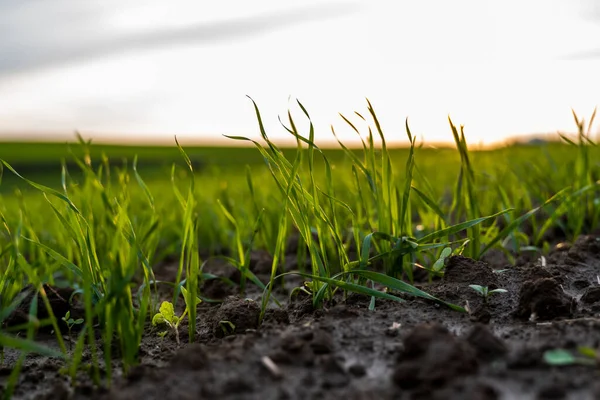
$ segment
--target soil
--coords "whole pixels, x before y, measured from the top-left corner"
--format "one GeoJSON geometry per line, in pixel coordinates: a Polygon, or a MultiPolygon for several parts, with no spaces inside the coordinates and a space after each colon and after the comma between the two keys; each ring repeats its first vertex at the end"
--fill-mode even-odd
{"type": "MultiPolygon", "coordinates": [[[[581,236],[574,244],[558,243],[545,259],[530,255],[519,257],[516,266],[511,266],[501,253],[490,252],[481,262],[458,256],[447,259],[446,275],[441,279],[419,284],[422,289],[440,298],[466,307],[470,313],[459,313],[437,303],[405,295],[403,303],[378,300],[374,311],[369,310],[369,298],[357,295],[337,298],[320,309],[313,309],[310,297],[299,292],[281,308],[269,309],[259,327],[260,293],[254,291],[240,297],[228,281],[239,282],[240,274],[219,262],[211,263],[210,272],[228,279],[207,281],[203,293],[222,298],[222,303],[199,304],[195,343],[188,344],[187,325],[181,328],[181,348],[177,347],[174,336],[160,338],[149,328],[139,351],[141,363],[126,376],[115,373],[111,388],[96,388],[83,376],[72,386],[61,372],[62,363],[54,359],[31,355],[27,357],[14,398],[35,399],[349,399],[600,399],[599,369],[592,366],[549,366],[542,360],[544,351],[557,348],[575,349],[579,346],[600,347],[600,236],[581,236]],[[507,293],[495,293],[486,301],[470,288],[471,284],[507,289],[507,293]]],[[[270,259],[266,253],[258,252],[252,255],[251,269],[265,282],[269,273],[270,259]]],[[[17,353],[6,348],[4,365],[0,369],[0,388],[5,386],[17,353]]],[[[286,300],[291,288],[302,284],[302,279],[288,281],[273,293],[278,299],[286,300]]],[[[173,265],[157,266],[156,275],[163,279],[174,273],[173,265]]],[[[41,333],[39,339],[51,345],[52,339],[41,333]]],[[[292,253],[289,262],[297,262],[292,253]]]]}

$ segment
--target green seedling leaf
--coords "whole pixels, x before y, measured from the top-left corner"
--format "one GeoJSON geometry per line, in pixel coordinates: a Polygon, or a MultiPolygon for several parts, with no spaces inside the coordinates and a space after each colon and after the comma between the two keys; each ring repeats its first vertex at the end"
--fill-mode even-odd
{"type": "Polygon", "coordinates": [[[431,242],[437,239],[453,235],[462,231],[489,220],[495,219],[497,217],[507,213],[514,209],[506,209],[490,216],[473,219],[465,222],[454,225],[438,231],[434,232],[419,239],[418,242],[422,243],[431,242]]]}
{"type": "Polygon", "coordinates": [[[550,365],[557,366],[573,365],[576,364],[577,359],[570,351],[562,349],[557,349],[553,350],[549,350],[544,352],[543,358],[546,363],[550,365]]]}
{"type": "Polygon", "coordinates": [[[356,270],[352,271],[349,271],[348,274],[356,274],[378,283],[394,290],[430,300],[444,305],[456,311],[463,312],[467,312],[464,308],[444,301],[433,296],[407,283],[400,280],[384,274],[372,271],[356,270]]]}
{"type": "Polygon", "coordinates": [[[152,325],[154,326],[161,325],[166,323],[166,321],[163,315],[159,313],[155,314],[152,320],[152,325]]]}
{"type": "Polygon", "coordinates": [[[144,181],[138,172],[137,167],[138,156],[136,155],[134,156],[133,165],[133,169],[135,177],[140,187],[142,188],[145,195],[151,208],[154,209],[155,205],[155,202],[153,197],[149,189],[144,181]]]}
{"type": "Polygon", "coordinates": [[[472,284],[468,286],[470,287],[474,290],[480,293],[481,293],[486,289],[483,286],[479,285],[472,284]]]}
{"type": "Polygon", "coordinates": [[[440,271],[444,268],[445,264],[445,259],[451,255],[453,250],[449,247],[445,247],[442,251],[439,258],[436,261],[432,267],[433,271],[439,272],[440,271]]]}
{"type": "Polygon", "coordinates": [[[597,357],[597,350],[593,348],[584,346],[579,346],[577,349],[580,354],[591,359],[596,359],[597,357]]]}
{"type": "Polygon", "coordinates": [[[230,321],[225,321],[227,320],[223,321],[219,321],[219,324],[225,336],[232,334],[235,332],[236,326],[230,321]]]}
{"type": "Polygon", "coordinates": [[[413,185],[411,188],[421,199],[435,214],[443,220],[446,218],[443,212],[438,205],[437,202],[434,201],[424,193],[415,187],[413,185]]]}
{"type": "Polygon", "coordinates": [[[153,324],[156,325],[154,322],[159,323],[167,323],[173,325],[175,325],[177,321],[174,310],[174,307],[172,303],[167,301],[163,301],[160,306],[159,311],[153,318],[153,324]]]}
{"type": "Polygon", "coordinates": [[[518,218],[514,220],[509,224],[491,240],[487,243],[483,250],[479,254],[479,256],[483,255],[486,252],[491,248],[499,241],[506,237],[514,231],[524,222],[530,218],[536,213],[544,207],[553,202],[563,197],[568,190],[568,188],[565,188],[554,195],[548,199],[541,205],[527,212],[518,218]]]}
{"type": "Polygon", "coordinates": [[[590,348],[580,347],[578,350],[580,354],[584,355],[584,357],[578,357],[571,352],[565,349],[561,349],[547,350],[543,356],[545,362],[550,365],[557,366],[579,365],[596,366],[597,364],[595,357],[595,350],[590,348]]]}
{"type": "Polygon", "coordinates": [[[478,293],[480,294],[484,301],[484,303],[487,303],[488,299],[492,294],[499,293],[504,293],[508,291],[506,290],[501,288],[490,290],[487,286],[483,286],[473,284],[468,286],[474,290],[478,293]]]}
{"type": "Polygon", "coordinates": [[[187,290],[184,286],[181,286],[181,290],[184,297],[185,302],[188,309],[192,307],[194,307],[201,303],[202,301],[201,299],[196,297],[194,302],[191,298],[187,290]],[[190,307],[191,303],[193,305],[190,307]]]}
{"type": "MultiPolygon", "coordinates": [[[[173,303],[167,301],[163,301],[159,309],[159,313],[155,314],[152,320],[153,327],[162,324],[166,324],[172,329],[175,334],[176,341],[178,346],[180,345],[179,336],[178,325],[181,318],[175,315],[173,303]]],[[[160,332],[158,335],[162,337],[166,336],[166,332],[160,332]]]]}

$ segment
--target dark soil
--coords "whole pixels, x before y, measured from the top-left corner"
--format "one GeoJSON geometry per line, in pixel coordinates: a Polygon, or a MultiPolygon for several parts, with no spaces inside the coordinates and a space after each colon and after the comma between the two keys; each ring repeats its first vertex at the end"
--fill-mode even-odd
{"type": "MultiPolygon", "coordinates": [[[[368,311],[370,298],[351,294],[344,302],[341,297],[317,310],[313,309],[311,299],[301,293],[281,309],[270,309],[259,327],[260,295],[256,290],[242,298],[228,281],[239,282],[240,275],[222,263],[212,263],[210,272],[228,279],[207,281],[203,293],[225,299],[221,304],[202,303],[198,308],[196,343],[177,346],[173,337],[158,338],[155,331],[149,329],[140,349],[141,363],[126,376],[117,374],[110,389],[96,389],[85,378],[72,386],[58,370],[62,365],[54,359],[28,355],[14,398],[35,399],[339,399],[600,399],[600,371],[592,366],[551,367],[543,362],[544,350],[558,348],[575,349],[579,346],[600,347],[600,237],[583,235],[573,245],[559,244],[546,258],[520,257],[516,266],[510,266],[501,254],[490,253],[484,261],[477,262],[461,256],[448,259],[445,278],[420,285],[427,292],[468,309],[468,314],[459,313],[432,302],[405,296],[406,302],[377,301],[375,311],[368,311]],[[471,288],[470,284],[507,289],[507,293],[495,293],[486,302],[471,288]]],[[[265,253],[255,253],[251,268],[265,282],[270,271],[270,259],[265,253]]],[[[0,385],[5,386],[17,353],[7,349],[4,366],[0,368],[0,385]]],[[[298,278],[273,292],[278,299],[286,299],[291,287],[303,284],[298,278]]],[[[169,268],[163,265],[157,273],[162,279],[169,278],[169,268]]],[[[188,341],[187,326],[182,328],[181,343],[188,341]]],[[[296,257],[290,254],[290,264],[296,257]]]]}

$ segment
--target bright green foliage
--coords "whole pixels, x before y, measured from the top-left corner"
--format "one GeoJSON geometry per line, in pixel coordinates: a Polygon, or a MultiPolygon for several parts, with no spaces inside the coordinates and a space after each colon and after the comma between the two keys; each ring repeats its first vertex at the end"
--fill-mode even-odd
{"type": "MultiPolygon", "coordinates": [[[[433,297],[412,285],[415,265],[427,270],[431,277],[443,274],[445,259],[458,253],[478,259],[491,250],[503,251],[511,261],[519,251],[534,251],[543,256],[550,248],[548,237],[565,236],[567,241],[600,228],[600,150],[590,135],[594,114],[588,124],[574,114],[578,132],[576,139],[562,134],[562,142],[512,146],[488,151],[475,151],[467,146],[468,129],[449,121],[449,132],[457,148],[431,148],[419,143],[406,120],[407,148],[392,148],[389,144],[392,133],[386,133],[371,103],[367,101],[366,112],[343,116],[333,134],[348,128],[360,141],[359,149],[351,149],[339,139],[340,149],[323,149],[315,144],[316,129],[306,108],[298,101],[286,116],[282,129],[297,143],[294,148],[277,147],[266,131],[258,106],[254,104],[261,141],[235,136],[254,148],[183,148],[179,145],[164,149],[94,146],[80,138],[77,147],[25,144],[0,146],[0,325],[29,293],[35,295],[30,308],[31,322],[0,333],[0,348],[16,348],[23,352],[9,378],[13,388],[26,353],[36,352],[68,359],[68,372],[74,379],[83,361],[84,348],[90,351],[90,374],[96,384],[102,384],[98,356],[103,353],[107,385],[112,381],[112,350],[118,347],[125,373],[138,362],[138,347],[150,319],[174,331],[187,315],[190,341],[194,340],[197,302],[204,298],[199,291],[206,279],[218,279],[233,284],[229,279],[203,272],[204,263],[216,256],[241,272],[241,294],[252,284],[263,290],[261,319],[270,303],[280,304],[272,291],[293,273],[302,275],[308,282],[299,290],[309,294],[317,307],[339,294],[358,293],[371,297],[371,310],[381,298],[401,302],[405,294],[425,298],[461,312],[465,309],[433,297]],[[71,286],[80,298],[84,313],[80,331],[70,355],[60,334],[61,316],[53,315],[45,287],[71,286]],[[250,269],[255,250],[266,251],[272,260],[269,280],[262,283],[250,269]],[[41,326],[53,326],[59,351],[49,349],[35,342],[35,334],[41,326]],[[168,261],[175,264],[176,275],[171,282],[156,279],[153,268],[168,261]],[[290,243],[294,244],[298,269],[289,271],[290,243]],[[167,285],[173,289],[170,299],[160,298],[157,285],[167,285]],[[181,316],[174,314],[181,292],[187,305],[181,316]],[[44,307],[50,317],[37,321],[37,307],[44,307]],[[97,334],[101,335],[103,349],[98,349],[97,334]]],[[[476,289],[485,299],[494,292],[482,287],[476,289]]],[[[224,320],[221,328],[232,329],[224,320]]]]}
{"type": "MultiPolygon", "coordinates": [[[[175,332],[177,342],[179,345],[179,336],[178,327],[180,319],[179,317],[175,315],[173,303],[167,301],[163,301],[161,305],[157,314],[155,314],[152,320],[152,326],[164,325],[165,324],[175,332]]],[[[160,336],[165,336],[169,331],[163,331],[157,334],[160,336]]]]}
{"type": "MultiPolygon", "coordinates": [[[[180,288],[185,301],[186,307],[181,316],[176,316],[173,303],[164,300],[160,305],[159,312],[154,315],[152,319],[152,326],[167,325],[175,334],[176,340],[178,345],[180,344],[178,327],[183,319],[192,309],[195,310],[197,305],[201,302],[201,299],[194,297],[182,285],[180,288]]],[[[158,335],[164,337],[169,331],[163,331],[158,333],[158,335]]],[[[195,324],[189,324],[193,326],[195,324]]]]}

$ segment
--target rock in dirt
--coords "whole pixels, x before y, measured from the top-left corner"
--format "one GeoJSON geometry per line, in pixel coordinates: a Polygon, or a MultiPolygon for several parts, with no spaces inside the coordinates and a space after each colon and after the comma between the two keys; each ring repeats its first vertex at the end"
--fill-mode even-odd
{"type": "Polygon", "coordinates": [[[228,335],[244,333],[250,329],[257,329],[259,323],[260,309],[258,304],[254,301],[246,299],[242,299],[235,297],[230,297],[222,304],[213,317],[213,334],[217,337],[221,338],[228,335]]]}
{"type": "Polygon", "coordinates": [[[552,278],[543,278],[536,280],[523,282],[519,295],[519,302],[516,314],[518,318],[528,319],[550,320],[561,317],[567,317],[571,316],[571,298],[564,293],[558,281],[552,278]]]}
{"type": "Polygon", "coordinates": [[[477,373],[479,366],[476,350],[471,347],[469,343],[454,336],[445,328],[438,324],[427,324],[415,327],[404,340],[404,351],[399,355],[398,363],[393,373],[392,378],[395,383],[403,389],[412,389],[436,387],[441,387],[457,377],[477,373]]]}

